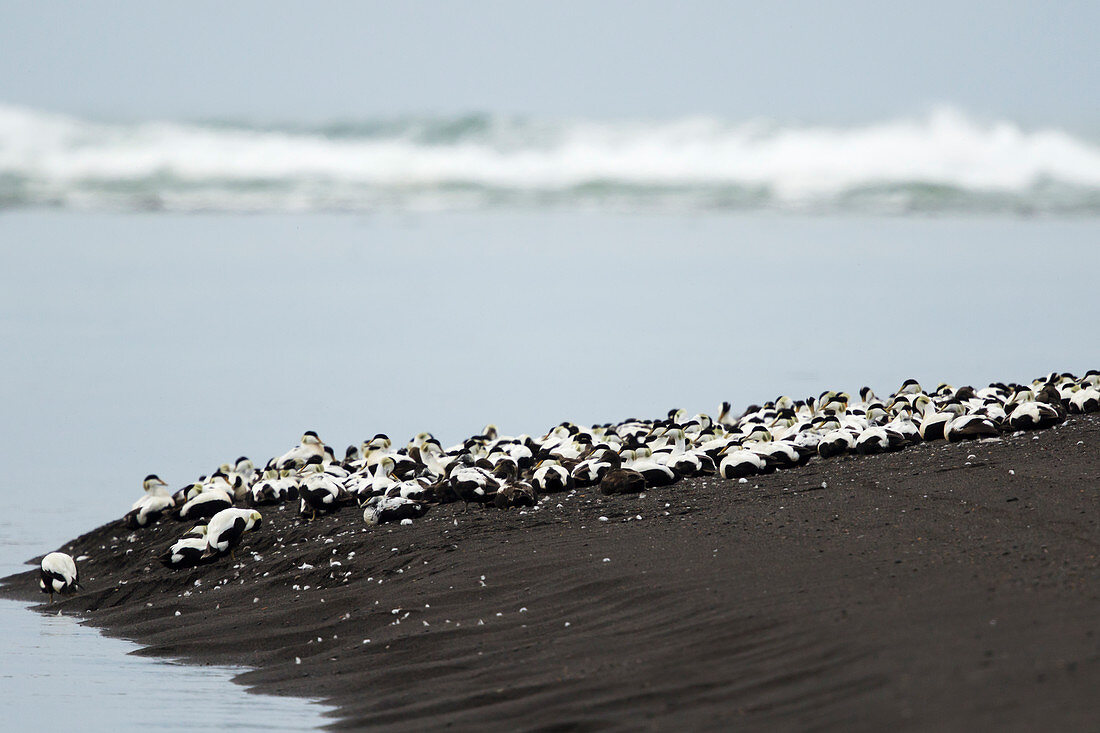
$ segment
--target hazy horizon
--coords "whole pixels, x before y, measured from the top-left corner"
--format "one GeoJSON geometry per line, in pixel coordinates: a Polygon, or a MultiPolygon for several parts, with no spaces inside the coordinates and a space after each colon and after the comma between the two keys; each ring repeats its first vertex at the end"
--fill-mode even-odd
{"type": "Polygon", "coordinates": [[[71,2],[8,6],[0,42],[0,102],[87,117],[115,120],[175,119],[315,122],[332,120],[477,113],[617,119],[706,115],[735,120],[762,118],[792,123],[848,124],[924,113],[938,105],[952,105],[980,119],[1007,118],[1026,126],[1059,125],[1078,132],[1099,130],[1100,53],[1094,40],[1100,5],[1078,2],[1052,6],[1031,2],[956,5],[942,1],[902,8],[852,1],[839,8],[812,5],[736,6],[708,1],[680,4],[607,2],[596,5],[574,2],[317,6],[280,2],[157,4],[118,2],[93,7],[71,2]]]}
{"type": "Polygon", "coordinates": [[[323,125],[258,125],[169,121],[103,122],[0,103],[0,209],[46,206],[80,210],[271,212],[496,209],[593,208],[624,213],[650,211],[766,210],[788,213],[853,213],[902,214],[948,212],[1093,216],[1100,213],[1100,143],[1055,127],[1025,128],[1010,120],[982,121],[956,109],[940,108],[923,116],[883,120],[857,125],[795,125],[694,116],[661,121],[525,118],[490,115],[365,120],[323,125]]]}

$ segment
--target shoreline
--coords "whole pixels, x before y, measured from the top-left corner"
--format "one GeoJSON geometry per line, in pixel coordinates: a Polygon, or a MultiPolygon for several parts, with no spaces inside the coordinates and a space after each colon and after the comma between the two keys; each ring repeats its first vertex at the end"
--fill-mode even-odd
{"type": "MultiPolygon", "coordinates": [[[[637,496],[602,496],[596,488],[555,496],[540,511],[461,511],[461,504],[440,505],[410,526],[367,527],[353,508],[306,523],[289,507],[263,510],[265,532],[247,535],[235,558],[181,572],[165,569],[155,560],[183,526],[166,520],[134,533],[116,520],[59,548],[91,557],[80,565],[85,591],[37,610],[77,614],[106,633],[142,643],[141,653],[200,663],[249,666],[236,680],[257,691],[317,699],[336,707],[335,727],[498,729],[663,727],[775,729],[842,728],[1085,730],[1100,714],[1092,693],[1100,682],[1100,531],[1100,418],[1075,415],[1059,427],[985,442],[926,443],[895,453],[824,460],[739,483],[715,477],[690,479],[637,496]]],[[[32,570],[3,578],[2,597],[42,601],[32,570]]]]}

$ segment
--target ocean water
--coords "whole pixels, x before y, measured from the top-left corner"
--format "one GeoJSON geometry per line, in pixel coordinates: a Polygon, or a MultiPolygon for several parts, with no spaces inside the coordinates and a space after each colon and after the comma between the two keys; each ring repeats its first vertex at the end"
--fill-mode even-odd
{"type": "Polygon", "coordinates": [[[351,120],[315,126],[224,121],[88,120],[0,104],[0,207],[43,205],[83,209],[199,211],[425,211],[513,207],[641,211],[774,210],[790,212],[989,212],[1091,214],[1100,213],[1100,140],[1054,127],[1029,129],[1006,119],[981,119],[945,106],[917,116],[834,126],[760,119],[736,120],[702,117],[644,120],[545,119],[487,115],[351,120]]]}
{"type": "MultiPolygon", "coordinates": [[[[399,207],[373,213],[252,214],[86,211],[19,206],[0,215],[0,390],[3,475],[0,479],[0,571],[15,572],[21,562],[126,512],[150,471],[177,487],[242,454],[261,462],[293,445],[304,430],[313,429],[338,449],[384,431],[400,441],[426,429],[453,443],[494,421],[506,433],[542,431],[561,420],[592,422],[658,415],[673,407],[713,412],[727,398],[738,408],[783,394],[801,397],[829,388],[892,390],[905,378],[962,383],[1031,379],[1052,369],[1082,371],[1100,365],[1100,342],[1091,336],[1099,311],[1092,268],[1100,221],[1079,212],[1074,217],[989,215],[885,216],[689,210],[625,214],[606,210],[489,208],[423,213],[399,207]]],[[[39,727],[43,700],[84,716],[91,698],[130,701],[162,692],[168,701],[146,709],[148,728],[192,727],[186,710],[213,709],[252,726],[304,728],[321,723],[319,706],[250,696],[227,682],[230,671],[187,668],[123,655],[133,647],[62,619],[29,614],[17,603],[0,603],[0,623],[10,644],[0,656],[0,699],[22,727],[39,727]]],[[[129,724],[102,704],[102,730],[129,724]]]]}

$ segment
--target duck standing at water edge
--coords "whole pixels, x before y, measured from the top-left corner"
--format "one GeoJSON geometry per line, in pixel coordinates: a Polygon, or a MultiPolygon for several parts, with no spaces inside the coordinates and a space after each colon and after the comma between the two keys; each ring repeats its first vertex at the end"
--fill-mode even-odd
{"type": "Polygon", "coordinates": [[[64,553],[58,552],[53,552],[46,555],[41,562],[39,585],[42,591],[49,594],[51,604],[55,593],[64,594],[73,592],[80,588],[77,567],[72,557],[64,553]]]}

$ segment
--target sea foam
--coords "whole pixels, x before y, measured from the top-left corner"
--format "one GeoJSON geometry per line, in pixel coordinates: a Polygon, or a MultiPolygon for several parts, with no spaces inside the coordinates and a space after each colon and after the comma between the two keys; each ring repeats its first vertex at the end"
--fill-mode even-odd
{"type": "Polygon", "coordinates": [[[947,107],[922,116],[847,126],[781,124],[763,120],[729,121],[708,117],[655,120],[536,119],[485,115],[362,121],[309,127],[173,121],[101,122],[0,104],[0,207],[47,205],[80,208],[258,211],[279,210],[354,210],[558,206],[640,209],[769,209],[825,211],[925,211],[1100,212],[1100,144],[1055,128],[1025,129],[1010,121],[983,122],[947,107]]]}

